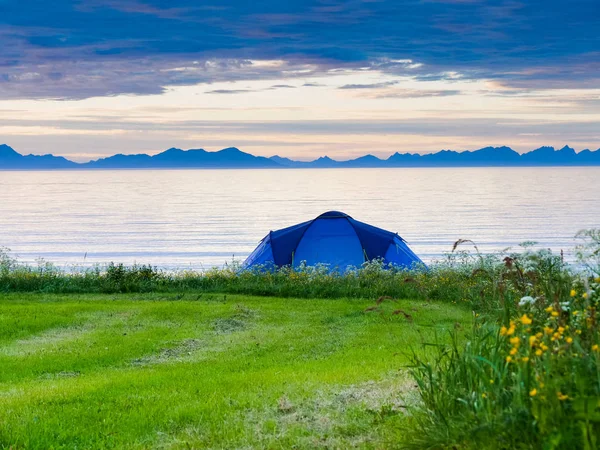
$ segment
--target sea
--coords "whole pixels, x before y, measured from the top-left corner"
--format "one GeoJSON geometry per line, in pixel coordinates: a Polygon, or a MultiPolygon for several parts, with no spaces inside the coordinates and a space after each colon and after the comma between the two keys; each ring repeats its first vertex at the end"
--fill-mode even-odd
{"type": "Polygon", "coordinates": [[[393,168],[357,169],[171,170],[38,171],[0,171],[0,249],[24,263],[31,264],[50,262],[65,270],[76,270],[112,262],[128,264],[149,264],[168,270],[204,270],[243,260],[268,232],[311,219],[328,210],[343,211],[358,220],[399,233],[426,263],[444,258],[458,239],[471,239],[483,254],[517,248],[524,242],[536,242],[537,248],[549,248],[572,259],[578,240],[574,237],[579,230],[600,227],[600,167],[513,167],[509,168],[393,168]]]}

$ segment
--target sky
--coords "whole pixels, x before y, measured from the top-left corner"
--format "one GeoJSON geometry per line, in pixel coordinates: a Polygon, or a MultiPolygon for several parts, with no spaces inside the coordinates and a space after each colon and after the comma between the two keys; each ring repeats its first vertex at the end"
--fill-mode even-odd
{"type": "Polygon", "coordinates": [[[461,150],[506,145],[522,153],[544,145],[597,149],[600,143],[600,1],[512,0],[489,1],[469,0],[254,0],[125,0],[31,1],[0,0],[0,140],[24,154],[54,153],[81,162],[117,153],[156,153],[171,147],[213,150],[234,146],[257,155],[311,159],[324,155],[342,160],[370,153],[384,158],[397,151],[424,153],[446,149],[461,150]]]}

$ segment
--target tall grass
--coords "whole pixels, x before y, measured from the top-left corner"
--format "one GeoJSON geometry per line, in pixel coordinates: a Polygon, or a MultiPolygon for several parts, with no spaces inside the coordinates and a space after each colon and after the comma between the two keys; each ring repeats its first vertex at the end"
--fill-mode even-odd
{"type": "Polygon", "coordinates": [[[461,251],[455,251],[426,270],[422,267],[407,269],[386,266],[380,261],[372,261],[343,272],[331,271],[324,266],[290,268],[245,270],[235,263],[222,268],[216,268],[203,272],[187,271],[169,272],[147,265],[126,266],[113,263],[79,271],[64,271],[45,261],[41,261],[36,265],[25,265],[10,257],[6,251],[0,253],[0,292],[94,293],[175,292],[212,292],[307,298],[372,298],[385,295],[395,297],[446,301],[464,305],[475,299],[482,304],[490,300],[488,293],[493,292],[488,273],[496,271],[501,261],[501,255],[480,256],[461,251]]]}
{"type": "Polygon", "coordinates": [[[525,252],[521,255],[505,258],[501,272],[489,272],[496,307],[477,312],[472,332],[466,341],[454,338],[452,344],[440,346],[434,359],[414,358],[413,375],[418,385],[421,401],[414,411],[415,427],[409,438],[410,447],[417,448],[596,449],[600,444],[600,328],[597,315],[600,298],[600,231],[594,230],[581,233],[586,242],[578,248],[580,266],[576,273],[560,257],[547,252],[525,252]]]}

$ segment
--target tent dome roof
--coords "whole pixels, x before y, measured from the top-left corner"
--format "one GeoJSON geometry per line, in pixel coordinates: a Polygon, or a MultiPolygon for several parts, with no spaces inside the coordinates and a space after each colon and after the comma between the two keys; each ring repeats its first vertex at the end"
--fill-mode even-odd
{"type": "Polygon", "coordinates": [[[316,219],[338,218],[350,218],[352,217],[342,212],[336,211],[328,211],[318,216],[316,219]]]}

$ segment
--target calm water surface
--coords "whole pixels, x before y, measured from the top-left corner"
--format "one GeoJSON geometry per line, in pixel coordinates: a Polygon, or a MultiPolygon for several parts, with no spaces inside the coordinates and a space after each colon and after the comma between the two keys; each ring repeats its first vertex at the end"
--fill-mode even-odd
{"type": "Polygon", "coordinates": [[[267,232],[310,219],[327,210],[341,210],[358,219],[399,233],[424,260],[429,261],[450,250],[454,241],[460,238],[473,239],[485,253],[536,240],[541,246],[568,251],[576,244],[573,237],[579,229],[600,226],[600,168],[411,168],[407,169],[292,170],[213,170],[0,172],[0,247],[7,247],[23,261],[32,262],[41,257],[62,267],[91,265],[110,261],[148,263],[166,268],[206,268],[247,256],[267,232]]]}

